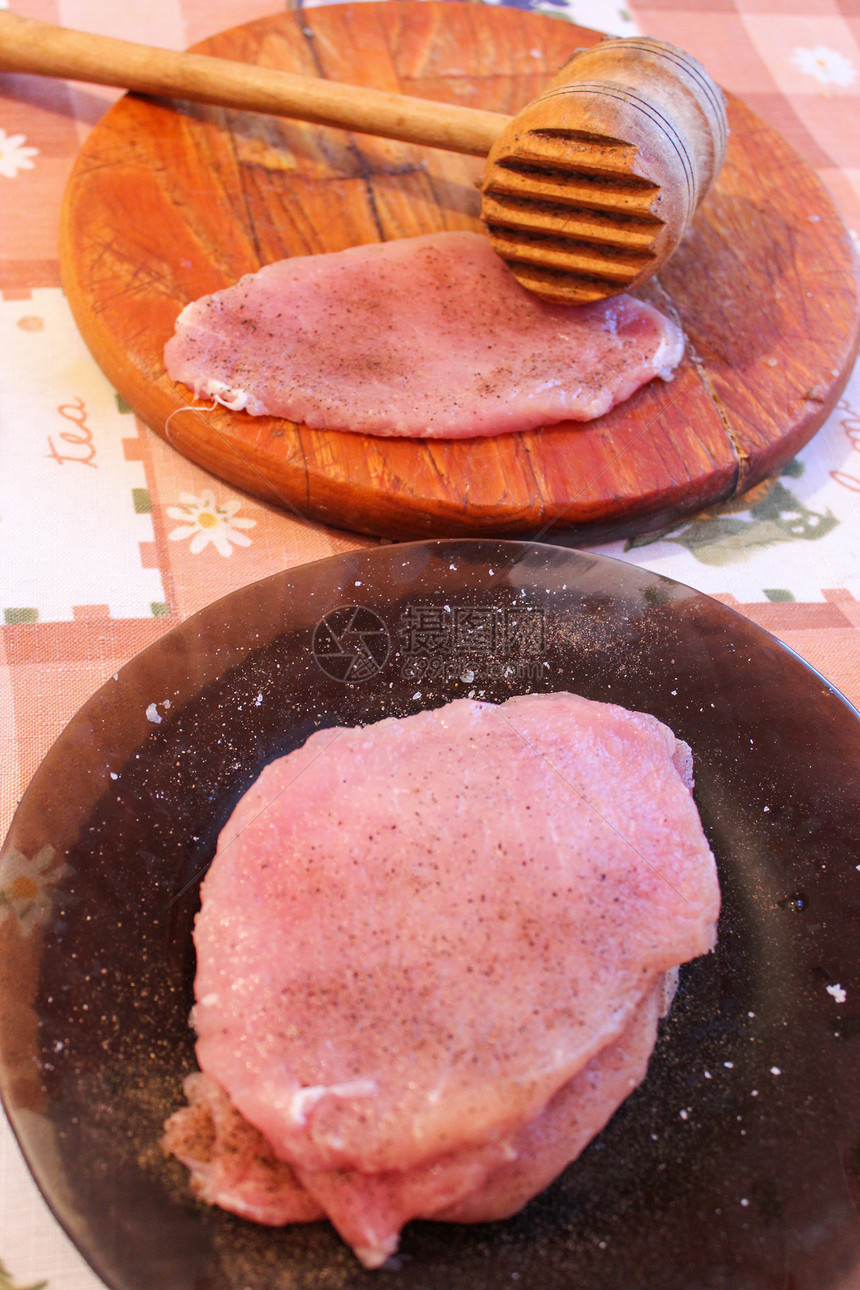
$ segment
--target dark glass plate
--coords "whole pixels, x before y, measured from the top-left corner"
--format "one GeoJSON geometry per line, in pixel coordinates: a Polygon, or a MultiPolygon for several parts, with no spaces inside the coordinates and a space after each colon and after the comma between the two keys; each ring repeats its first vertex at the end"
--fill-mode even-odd
{"type": "Polygon", "coordinates": [[[860,1282],[860,720],[839,693],[778,642],[717,602],[669,580],[603,557],[519,542],[445,541],[383,547],[304,566],[235,592],[182,625],[128,664],[76,716],[46,757],[18,810],[0,861],[0,1039],[4,1104],[34,1174],[58,1220],[113,1290],[338,1290],[342,1287],[553,1290],[843,1290],[860,1282]],[[191,930],[200,879],[231,807],[268,760],[299,745],[317,726],[366,722],[434,706],[467,693],[499,702],[514,693],[566,689],[652,712],[692,745],[696,762],[696,796],[720,869],[724,901],[717,952],[687,967],[644,1083],[564,1176],[511,1221],[472,1227],[413,1222],[394,1265],[367,1273],[325,1223],[267,1230],[192,1201],[183,1167],[162,1157],[158,1136],[195,1061],[188,1019],[194,965],[191,930]]]}

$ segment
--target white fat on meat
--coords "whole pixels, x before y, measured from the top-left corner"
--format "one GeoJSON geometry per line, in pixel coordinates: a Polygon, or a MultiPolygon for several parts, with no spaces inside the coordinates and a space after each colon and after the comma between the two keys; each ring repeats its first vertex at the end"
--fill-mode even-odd
{"type": "Polygon", "coordinates": [[[301,1221],[325,1213],[367,1266],[379,1266],[396,1248],[401,1227],[414,1216],[469,1223],[513,1214],[575,1158],[645,1075],[669,978],[677,966],[713,948],[720,899],[715,866],[692,799],[689,749],[652,716],[562,693],[516,697],[499,706],[459,699],[442,708],[361,728],[317,731],[302,748],[269,765],[235,808],[206,879],[195,929],[197,1057],[203,1074],[167,1127],[167,1148],[190,1166],[201,1198],[267,1222],[301,1221]],[[252,1135],[229,1160],[244,1185],[233,1205],[207,1117],[223,1127],[231,1115],[252,1135]]]}
{"type": "Polygon", "coordinates": [[[586,421],[601,416],[653,378],[670,379],[685,350],[683,335],[675,323],[648,304],[626,294],[585,306],[550,305],[522,287],[482,235],[469,232],[444,232],[279,261],[185,307],[164,350],[168,377],[234,411],[282,417],[314,428],[422,438],[468,438],[531,430],[565,421],[586,421]]]}

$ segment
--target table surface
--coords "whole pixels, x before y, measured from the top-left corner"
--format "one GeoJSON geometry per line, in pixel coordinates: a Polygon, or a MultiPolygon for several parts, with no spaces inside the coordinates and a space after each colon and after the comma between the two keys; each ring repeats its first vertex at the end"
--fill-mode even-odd
{"type": "MultiPolygon", "coordinates": [[[[142,425],[109,386],[78,336],[60,286],[56,239],[61,198],[77,149],[116,94],[104,89],[0,73],[0,456],[0,837],[41,758],[74,712],[120,665],[187,616],[226,593],[275,571],[373,542],[263,505],[194,467],[142,425]]],[[[666,532],[598,548],[602,552],[669,576],[729,603],[795,650],[856,704],[860,704],[860,364],[834,412],[809,446],[782,473],[731,504],[697,515],[666,532]]],[[[610,0],[516,0],[518,5],[616,34],[644,33],[678,43],[699,57],[720,84],[744,98],[816,168],[860,246],[860,9],[856,0],[663,0],[629,6],[610,0]]],[[[0,1126],[0,1290],[96,1290],[101,1285],[48,1215],[4,1122],[0,1126]]],[[[272,0],[137,0],[109,7],[98,0],[0,0],[0,8],[64,25],[180,49],[226,28],[273,12],[272,0]]],[[[0,921],[14,908],[13,896],[0,890],[0,921]]]]}

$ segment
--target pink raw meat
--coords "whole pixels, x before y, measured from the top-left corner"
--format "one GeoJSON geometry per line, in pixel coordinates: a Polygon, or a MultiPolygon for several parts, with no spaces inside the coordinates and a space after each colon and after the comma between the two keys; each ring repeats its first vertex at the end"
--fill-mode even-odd
{"type": "Polygon", "coordinates": [[[483,236],[467,232],[450,232],[367,245],[332,254],[292,258],[265,267],[231,287],[190,304],[181,313],[164,355],[169,377],[233,410],[281,416],[308,426],[388,436],[465,438],[528,430],[570,419],[582,421],[599,417],[657,375],[669,380],[683,353],[684,339],[678,327],[648,304],[624,295],[587,306],[550,305],[522,288],[483,236]]]}
{"type": "Polygon", "coordinates": [[[661,982],[649,992],[618,1039],[604,1048],[552,1098],[545,1109],[511,1138],[482,1147],[467,1148],[410,1170],[375,1174],[347,1171],[303,1175],[316,1199],[303,1189],[295,1172],[275,1156],[263,1135],[244,1120],[214,1080],[203,1074],[190,1075],[184,1083],[189,1105],[176,1111],[167,1122],[163,1147],[190,1168],[194,1192],[199,1198],[262,1224],[279,1225],[327,1216],[368,1266],[376,1266],[391,1248],[402,1225],[416,1217],[460,1223],[483,1222],[509,1217],[554,1179],[579,1154],[645,1076],[666,991],[661,982]],[[386,1229],[379,1239],[380,1215],[386,1229]]]}
{"type": "Polygon", "coordinates": [[[667,971],[713,947],[719,902],[715,867],[690,793],[689,750],[656,718],[567,694],[521,696],[499,706],[459,699],[443,708],[362,728],[321,730],[300,749],[266,768],[229,820],[205,883],[194,937],[198,956],[194,1018],[199,1063],[370,1267],[394,1251],[402,1222],[418,1214],[469,1221],[515,1210],[576,1155],[643,1075],[657,1022],[653,1001],[667,971]]]}
{"type": "Polygon", "coordinates": [[[194,1191],[198,1198],[259,1223],[274,1225],[324,1218],[325,1211],[307,1195],[287,1163],[277,1158],[263,1136],[238,1114],[226,1095],[214,1081],[202,1073],[189,1075],[184,1083],[184,1091],[189,1104],[172,1115],[166,1124],[163,1145],[166,1152],[175,1155],[191,1171],[194,1191]]]}

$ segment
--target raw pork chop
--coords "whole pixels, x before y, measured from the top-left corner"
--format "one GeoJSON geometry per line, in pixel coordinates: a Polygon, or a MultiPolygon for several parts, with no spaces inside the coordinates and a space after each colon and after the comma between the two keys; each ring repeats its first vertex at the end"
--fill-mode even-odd
{"type": "Polygon", "coordinates": [[[521,287],[484,237],[470,232],[450,232],[363,246],[332,254],[292,258],[267,266],[227,289],[189,304],[178,317],[176,332],[164,350],[168,376],[234,410],[281,416],[312,427],[394,436],[465,438],[528,430],[566,420],[587,420],[600,416],[657,375],[669,380],[684,351],[680,329],[649,305],[626,295],[584,306],[549,305],[521,287]]]}
{"type": "MultiPolygon", "coordinates": [[[[414,1216],[464,1223],[508,1218],[554,1179],[579,1154],[644,1077],[654,1043],[666,986],[659,984],[644,999],[620,1037],[606,1047],[556,1093],[542,1112],[511,1138],[488,1146],[463,1149],[412,1170],[371,1175],[348,1171],[316,1176],[317,1193],[324,1198],[341,1232],[370,1266],[378,1265],[392,1243],[368,1245],[367,1221],[377,1220],[382,1205],[389,1230],[395,1233],[414,1216]]],[[[195,1196],[262,1224],[279,1225],[324,1217],[327,1211],[304,1190],[295,1172],[274,1154],[266,1139],[238,1113],[216,1081],[198,1072],[187,1077],[184,1088],[189,1105],[172,1114],[166,1125],[163,1147],[189,1167],[195,1196]]]]}
{"type": "Polygon", "coordinates": [[[498,707],[462,699],[436,710],[363,728],[321,730],[297,751],[267,767],[233,812],[204,885],[195,934],[198,964],[194,1018],[199,1064],[370,1267],[395,1250],[401,1224],[417,1214],[466,1221],[513,1212],[573,1158],[643,1075],[656,1027],[656,1001],[665,972],[713,947],[719,902],[715,869],[689,789],[689,750],[656,718],[567,694],[521,696],[498,707]]]}

